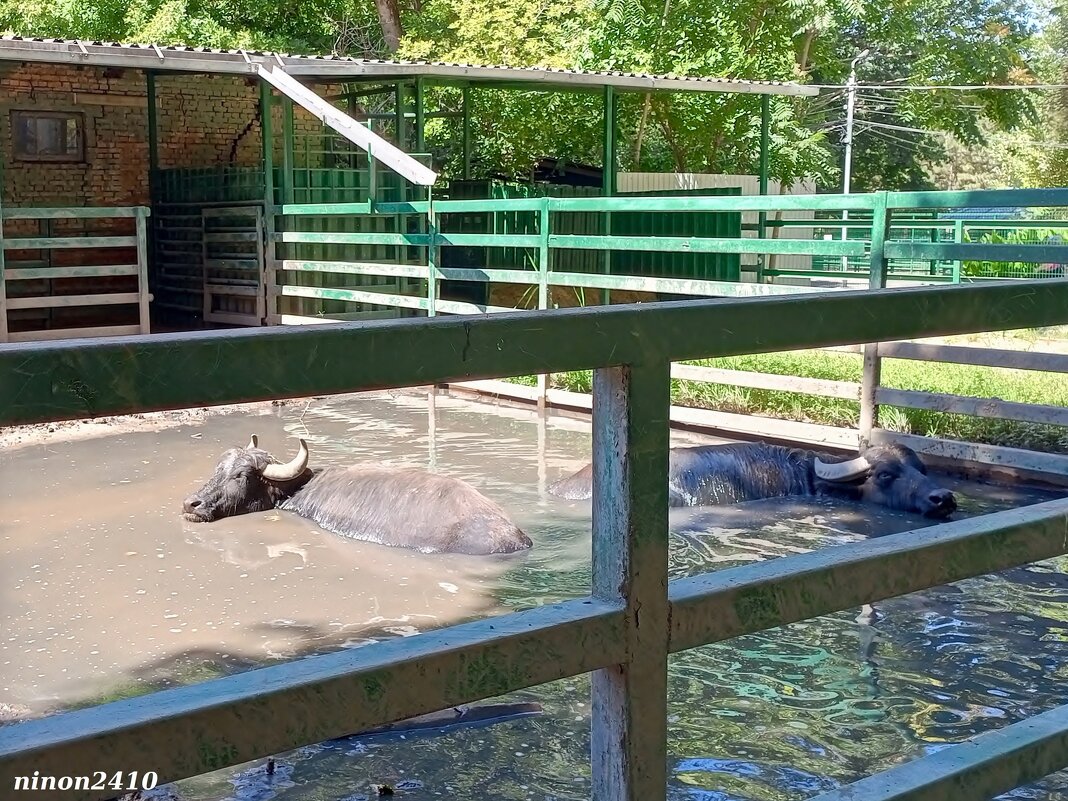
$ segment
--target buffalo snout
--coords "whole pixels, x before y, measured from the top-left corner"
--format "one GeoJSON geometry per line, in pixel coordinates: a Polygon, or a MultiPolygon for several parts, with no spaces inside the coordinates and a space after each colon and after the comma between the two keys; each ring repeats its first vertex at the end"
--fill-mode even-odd
{"type": "Polygon", "coordinates": [[[204,502],[202,498],[195,494],[187,497],[183,503],[183,517],[187,520],[193,522],[204,522],[205,518],[203,506],[204,502]]]}
{"type": "Polygon", "coordinates": [[[926,516],[936,518],[945,518],[952,514],[957,508],[957,504],[953,492],[947,489],[941,488],[930,491],[926,499],[926,508],[922,511],[926,516]]]}

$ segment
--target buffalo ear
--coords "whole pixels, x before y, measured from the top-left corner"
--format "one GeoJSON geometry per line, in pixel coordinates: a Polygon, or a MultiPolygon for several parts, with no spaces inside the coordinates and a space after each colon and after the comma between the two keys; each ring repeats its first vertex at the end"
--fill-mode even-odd
{"type": "Polygon", "coordinates": [[[246,446],[246,450],[251,449],[258,448],[258,438],[256,434],[252,434],[250,438],[249,444],[246,446]]]}

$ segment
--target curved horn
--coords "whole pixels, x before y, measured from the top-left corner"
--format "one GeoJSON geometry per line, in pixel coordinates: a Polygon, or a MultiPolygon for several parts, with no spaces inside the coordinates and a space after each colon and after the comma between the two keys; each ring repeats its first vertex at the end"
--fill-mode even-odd
{"type": "Polygon", "coordinates": [[[851,460],[838,463],[827,463],[817,458],[814,463],[814,471],[817,477],[825,481],[838,482],[850,481],[866,474],[871,468],[869,461],[862,455],[851,460]]]}
{"type": "Polygon", "coordinates": [[[303,473],[307,466],[309,453],[306,443],[303,439],[299,439],[299,447],[297,455],[289,462],[285,464],[269,464],[263,469],[262,474],[265,479],[273,481],[285,481],[294,479],[303,473]]]}
{"type": "Polygon", "coordinates": [[[249,449],[258,448],[258,438],[256,434],[252,434],[248,445],[246,446],[246,450],[249,449]]]}

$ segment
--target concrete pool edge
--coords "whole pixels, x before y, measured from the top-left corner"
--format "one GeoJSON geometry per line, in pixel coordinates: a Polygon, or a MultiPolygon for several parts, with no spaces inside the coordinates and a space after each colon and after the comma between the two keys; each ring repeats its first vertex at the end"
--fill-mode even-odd
{"type": "MultiPolygon", "coordinates": [[[[760,441],[775,444],[813,448],[844,454],[857,451],[860,435],[854,430],[760,416],[729,413],[691,407],[672,405],[669,410],[671,431],[685,431],[725,441],[760,441]]],[[[550,388],[542,394],[538,387],[517,384],[502,380],[482,380],[442,385],[439,389],[451,395],[523,408],[538,407],[567,418],[589,422],[592,417],[592,395],[550,388]]],[[[968,480],[1057,491],[1068,489],[1068,475],[1038,471],[924,453],[921,458],[936,472],[968,480]]],[[[909,440],[918,439],[915,435],[901,435],[909,440]]]]}

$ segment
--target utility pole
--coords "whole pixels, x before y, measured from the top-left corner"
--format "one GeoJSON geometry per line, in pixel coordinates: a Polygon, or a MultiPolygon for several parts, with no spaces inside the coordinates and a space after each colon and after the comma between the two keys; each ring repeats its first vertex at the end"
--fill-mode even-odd
{"type": "MultiPolygon", "coordinates": [[[[857,64],[870,55],[870,50],[866,48],[851,61],[849,77],[846,86],[846,122],[844,142],[845,148],[843,174],[843,194],[850,194],[851,168],[853,140],[854,113],[857,81],[856,76],[857,64]]],[[[843,226],[841,238],[843,242],[848,241],[848,227],[843,226]]],[[[844,270],[848,270],[848,256],[842,256],[842,265],[844,270]]],[[[842,215],[843,223],[848,219],[848,210],[843,210],[842,215]]]]}

